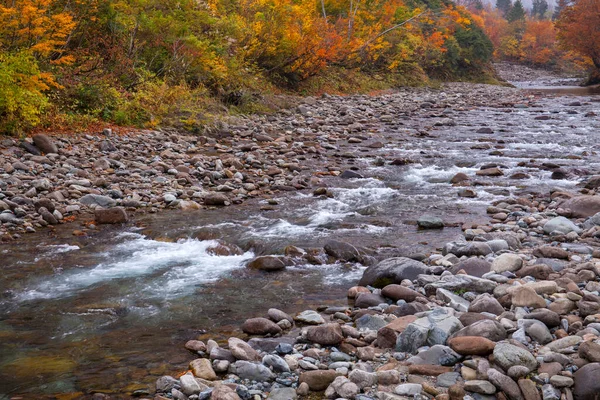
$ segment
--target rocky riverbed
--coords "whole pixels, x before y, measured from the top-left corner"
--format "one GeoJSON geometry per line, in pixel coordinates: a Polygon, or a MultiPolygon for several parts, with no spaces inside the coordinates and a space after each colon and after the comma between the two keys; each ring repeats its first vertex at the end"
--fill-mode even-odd
{"type": "Polygon", "coordinates": [[[183,135],[170,132],[105,133],[2,141],[1,195],[4,272],[1,333],[3,338],[0,392],[29,396],[44,392],[103,398],[120,394],[183,399],[262,399],[323,398],[374,399],[423,398],[593,399],[600,381],[600,301],[598,228],[600,158],[597,154],[600,104],[594,96],[563,97],[485,85],[449,84],[439,89],[408,89],[382,95],[308,98],[295,108],[274,115],[232,118],[205,135],[183,135]],[[167,365],[156,362],[167,353],[164,336],[176,358],[167,365]],[[194,327],[210,327],[200,335],[194,327]]]}

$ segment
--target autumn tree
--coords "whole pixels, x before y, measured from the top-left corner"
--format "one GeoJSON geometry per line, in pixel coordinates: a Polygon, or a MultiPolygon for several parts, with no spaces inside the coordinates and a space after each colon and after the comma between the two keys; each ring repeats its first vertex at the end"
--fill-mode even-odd
{"type": "Polygon", "coordinates": [[[589,84],[600,83],[600,2],[596,0],[575,0],[572,5],[567,7],[561,12],[560,17],[557,23],[558,29],[558,37],[564,47],[571,49],[590,59],[594,66],[594,69],[588,82],[589,84]]]}

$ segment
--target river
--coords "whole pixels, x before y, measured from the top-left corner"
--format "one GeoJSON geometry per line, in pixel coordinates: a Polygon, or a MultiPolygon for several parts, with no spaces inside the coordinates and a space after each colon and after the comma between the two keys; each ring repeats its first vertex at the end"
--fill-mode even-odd
{"type": "MultiPolygon", "coordinates": [[[[124,396],[151,393],[157,376],[184,371],[191,357],[182,345],[190,338],[221,338],[240,334],[239,324],[246,318],[265,314],[271,306],[292,313],[322,304],[343,305],[346,289],[358,281],[364,268],[357,264],[301,265],[271,274],[244,269],[244,262],[259,254],[281,254],[288,244],[310,249],[322,247],[327,240],[336,239],[378,250],[378,258],[428,252],[462,235],[461,226],[487,220],[486,206],[506,196],[557,189],[572,190],[589,171],[599,171],[600,99],[595,92],[530,82],[517,84],[526,103],[506,105],[494,103],[433,110],[402,117],[404,122],[391,128],[382,121],[373,121],[381,145],[356,151],[346,164],[363,178],[324,177],[333,197],[313,196],[311,192],[281,192],[275,196],[277,206],[258,199],[225,208],[191,212],[169,211],[141,216],[128,226],[105,228],[85,237],[73,236],[69,223],[53,231],[42,231],[0,246],[3,279],[0,284],[0,395],[41,398],[59,393],[69,398],[98,392],[124,396]],[[459,197],[449,181],[459,171],[473,176],[483,166],[497,166],[503,168],[504,176],[477,180],[469,188],[477,192],[477,198],[459,197]],[[441,216],[447,226],[442,230],[417,230],[415,222],[422,214],[441,216]],[[242,247],[243,255],[217,255],[212,251],[219,239],[242,247]],[[551,179],[552,169],[559,165],[567,172],[564,179],[551,179]]],[[[354,143],[340,143],[339,152],[354,151],[354,143]]],[[[441,90],[431,92],[449,102],[448,94],[441,90]]],[[[492,89],[476,86],[463,94],[492,89]]],[[[390,101],[384,95],[375,101],[390,101]]]]}

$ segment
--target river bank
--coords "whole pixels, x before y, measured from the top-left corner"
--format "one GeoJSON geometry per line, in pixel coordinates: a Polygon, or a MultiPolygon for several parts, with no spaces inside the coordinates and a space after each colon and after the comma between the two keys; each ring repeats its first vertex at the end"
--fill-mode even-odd
{"type": "MultiPolygon", "coordinates": [[[[158,376],[184,370],[192,358],[182,345],[189,339],[218,339],[223,346],[232,332],[244,338],[238,326],[249,316],[265,315],[269,307],[280,308],[292,315],[320,305],[345,306],[345,292],[359,280],[366,267],[391,257],[410,256],[433,268],[445,244],[464,237],[464,230],[488,226],[487,206],[515,196],[549,205],[548,196],[556,188],[577,193],[578,186],[598,170],[595,133],[597,104],[590,98],[568,98],[484,85],[448,84],[439,89],[410,89],[374,96],[308,98],[294,109],[274,115],[234,119],[209,138],[173,135],[164,143],[164,133],[142,132],[135,135],[94,135],[56,139],[59,155],[40,158],[17,149],[18,143],[3,141],[6,164],[22,166],[2,175],[4,200],[12,215],[11,222],[2,224],[6,238],[21,235],[16,242],[7,241],[0,249],[5,258],[2,309],[2,392],[23,394],[56,393],[126,395],[152,393],[158,376]],[[99,230],[93,223],[69,222],[47,231],[37,205],[45,197],[58,211],[54,218],[91,214],[99,202],[124,207],[131,221],[99,230]],[[308,255],[279,260],[288,266],[276,273],[243,268],[248,261],[265,254],[283,255],[290,244],[307,250],[308,255]],[[331,240],[344,241],[360,252],[360,259],[345,260],[323,246],[331,240]],[[425,214],[442,218],[445,229],[417,230],[417,220],[425,214]],[[450,183],[458,173],[470,178],[460,183],[450,183]]],[[[499,207],[494,223],[512,227],[514,203],[499,207]]],[[[544,209],[527,209],[539,222],[552,216],[544,209]]],[[[444,305],[431,297],[427,307],[444,305]]],[[[412,288],[422,291],[424,285],[413,281],[412,288]]],[[[328,365],[327,351],[320,362],[328,365]]]]}

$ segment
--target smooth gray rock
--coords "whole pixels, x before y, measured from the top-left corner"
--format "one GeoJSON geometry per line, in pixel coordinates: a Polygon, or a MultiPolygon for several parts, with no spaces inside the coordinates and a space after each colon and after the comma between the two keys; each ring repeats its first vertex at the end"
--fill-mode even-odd
{"type": "Polygon", "coordinates": [[[552,219],[547,222],[544,225],[543,229],[546,234],[549,234],[553,232],[559,232],[563,234],[567,234],[571,232],[581,233],[583,231],[570,220],[562,216],[560,216],[552,219]]]}
{"type": "Polygon", "coordinates": [[[384,260],[375,265],[368,267],[365,271],[359,283],[360,286],[372,286],[382,288],[393,283],[400,284],[404,279],[415,280],[419,274],[427,274],[431,271],[428,266],[418,261],[404,257],[397,257],[384,260]]]}

